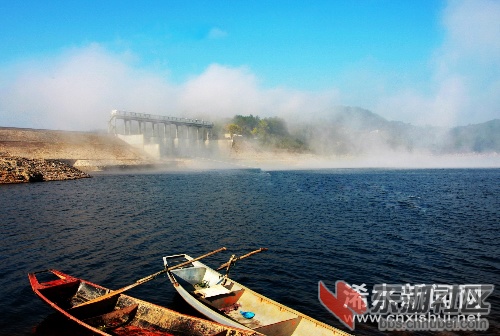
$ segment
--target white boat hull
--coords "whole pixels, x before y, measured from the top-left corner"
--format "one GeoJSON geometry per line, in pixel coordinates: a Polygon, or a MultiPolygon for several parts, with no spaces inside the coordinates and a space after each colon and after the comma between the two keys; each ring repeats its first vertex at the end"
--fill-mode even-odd
{"type": "MultiPolygon", "coordinates": [[[[168,272],[169,279],[183,299],[195,309],[208,318],[219,323],[234,327],[253,330],[265,335],[276,336],[295,336],[302,335],[327,336],[338,335],[345,336],[349,334],[294,310],[255,292],[231,279],[224,279],[224,276],[199,261],[196,261],[184,268],[179,268],[168,272]],[[255,317],[247,319],[239,311],[247,311],[255,313],[255,317]]],[[[176,260],[180,261],[193,260],[190,256],[184,254],[180,255],[163,257],[165,266],[173,266],[172,262],[176,260]]]]}

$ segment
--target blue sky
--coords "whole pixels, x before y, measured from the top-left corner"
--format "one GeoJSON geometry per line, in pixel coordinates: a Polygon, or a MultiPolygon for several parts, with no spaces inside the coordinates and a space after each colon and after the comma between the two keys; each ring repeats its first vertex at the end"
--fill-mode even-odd
{"type": "Polygon", "coordinates": [[[103,128],[111,110],[118,109],[167,115],[212,118],[237,114],[311,118],[331,113],[337,105],[359,106],[379,114],[387,119],[422,125],[426,124],[448,126],[483,122],[500,116],[500,2],[487,0],[461,1],[239,1],[84,1],[29,1],[19,2],[0,0],[0,126],[82,129],[103,128]]]}

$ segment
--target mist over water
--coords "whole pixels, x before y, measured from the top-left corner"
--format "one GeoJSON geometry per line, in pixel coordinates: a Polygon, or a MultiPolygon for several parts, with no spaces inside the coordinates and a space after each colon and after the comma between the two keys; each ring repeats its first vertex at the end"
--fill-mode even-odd
{"type": "MultiPolygon", "coordinates": [[[[344,328],[318,301],[317,285],[320,279],[331,289],[337,279],[356,284],[366,283],[369,289],[376,283],[413,284],[495,284],[500,274],[498,220],[500,216],[499,190],[500,171],[496,169],[433,169],[411,170],[363,169],[332,169],[309,171],[267,171],[256,169],[143,174],[102,174],[85,180],[1,186],[0,230],[2,266],[0,296],[0,335],[29,335],[53,312],[34,295],[29,287],[27,273],[52,267],[113,289],[120,288],[162,268],[161,256],[182,253],[198,256],[225,245],[230,250],[206,259],[208,265],[216,267],[227,260],[231,254],[241,255],[260,247],[268,247],[269,251],[259,254],[237,264],[231,274],[236,280],[269,297],[336,327],[344,328]]],[[[193,314],[177,297],[167,278],[161,277],[130,291],[130,295],[193,314]]],[[[491,303],[490,330],[483,334],[492,335],[500,333],[500,294],[497,288],[487,302],[491,303]]],[[[355,334],[367,335],[380,334],[375,325],[357,323],[355,334]]],[[[49,325],[49,332],[57,333],[58,325],[49,325]]]]}

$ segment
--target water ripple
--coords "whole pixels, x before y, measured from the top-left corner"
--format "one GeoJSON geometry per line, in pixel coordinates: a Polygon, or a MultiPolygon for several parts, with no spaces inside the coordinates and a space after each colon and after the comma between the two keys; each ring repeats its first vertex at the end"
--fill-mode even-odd
{"type": "MultiPolygon", "coordinates": [[[[26,335],[51,312],[31,292],[26,276],[27,272],[53,267],[111,288],[119,288],[162,268],[161,256],[187,252],[195,257],[225,245],[231,250],[206,259],[209,265],[218,266],[233,254],[241,255],[259,247],[269,247],[269,251],[237,264],[232,273],[237,280],[270,297],[337,327],[343,326],[322,307],[317,298],[317,281],[322,280],[333,289],[336,279],[356,284],[397,283],[444,283],[451,284],[474,283],[497,284],[500,273],[500,236],[499,232],[500,206],[500,170],[345,170],[260,172],[253,170],[131,175],[99,175],[91,179],[0,187],[0,232],[1,289],[0,335],[26,335]]],[[[163,276],[150,283],[133,289],[130,294],[189,313],[194,313],[179,301],[163,276]]],[[[492,303],[491,334],[499,332],[500,296],[497,289],[488,301],[492,303]]],[[[355,332],[360,334],[380,334],[373,325],[359,325],[355,332]]]]}

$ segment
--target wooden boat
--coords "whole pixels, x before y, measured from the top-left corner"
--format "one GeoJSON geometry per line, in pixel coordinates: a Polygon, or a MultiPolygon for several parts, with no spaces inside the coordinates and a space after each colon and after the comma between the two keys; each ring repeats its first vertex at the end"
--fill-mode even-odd
{"type": "MultiPolygon", "coordinates": [[[[349,335],[348,333],[321,322],[255,292],[207,266],[199,261],[195,261],[189,265],[167,272],[169,278],[174,287],[187,303],[209,319],[225,325],[253,330],[269,336],[287,336],[310,335],[318,336],[349,335]]],[[[185,254],[176,255],[163,257],[165,267],[184,262],[192,259],[189,255],[185,254]]]]}
{"type": "Polygon", "coordinates": [[[78,306],[83,303],[110,292],[110,290],[87,281],[73,277],[56,270],[51,269],[45,271],[29,273],[28,277],[34,292],[45,302],[64,316],[97,335],[197,335],[230,336],[247,336],[260,334],[245,330],[182,314],[169,309],[122,294],[114,296],[86,305],[78,306]],[[50,281],[40,282],[41,278],[45,279],[50,275],[50,281]]]}

